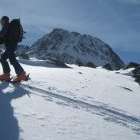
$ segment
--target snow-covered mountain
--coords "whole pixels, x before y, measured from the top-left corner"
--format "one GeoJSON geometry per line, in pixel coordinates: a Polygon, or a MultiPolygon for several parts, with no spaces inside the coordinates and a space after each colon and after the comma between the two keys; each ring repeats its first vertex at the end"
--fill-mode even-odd
{"type": "MultiPolygon", "coordinates": [[[[140,108],[139,110],[140,102],[140,87],[131,76],[127,75],[133,70],[131,69],[116,71],[109,71],[102,68],[94,68],[80,67],[73,65],[68,65],[72,68],[61,68],[56,66],[56,65],[44,62],[43,66],[43,60],[21,60],[22,64],[26,71],[30,73],[31,80],[27,82],[23,82],[21,85],[17,86],[4,82],[0,82],[0,140],[72,140],[140,140],[140,108]]],[[[10,74],[14,75],[13,69],[10,74]]],[[[2,71],[1,66],[0,67],[0,71],[2,71]]]]}
{"type": "Polygon", "coordinates": [[[83,35],[79,33],[75,32],[70,32],[66,30],[60,29],[55,29],[50,33],[46,35],[45,35],[35,43],[33,45],[29,53],[30,55],[35,57],[39,59],[44,59],[51,58],[56,59],[62,62],[70,64],[77,64],[86,66],[89,65],[93,65],[102,66],[108,64],[110,64],[113,69],[117,69],[121,68],[124,64],[123,62],[116,53],[114,53],[110,46],[98,38],[90,36],[85,34],[83,35]]]}

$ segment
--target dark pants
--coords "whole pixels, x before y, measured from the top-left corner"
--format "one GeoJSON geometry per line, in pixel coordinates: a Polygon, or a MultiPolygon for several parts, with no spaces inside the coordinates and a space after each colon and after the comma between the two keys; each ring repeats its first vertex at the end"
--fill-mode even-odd
{"type": "Polygon", "coordinates": [[[10,71],[10,67],[7,60],[9,59],[9,60],[11,64],[11,66],[12,64],[14,68],[17,75],[22,74],[20,73],[24,72],[24,70],[18,62],[16,58],[15,51],[16,50],[8,50],[8,49],[1,55],[1,59],[0,60],[2,65],[3,71],[3,72],[7,74],[10,73],[11,69],[10,71]]]}

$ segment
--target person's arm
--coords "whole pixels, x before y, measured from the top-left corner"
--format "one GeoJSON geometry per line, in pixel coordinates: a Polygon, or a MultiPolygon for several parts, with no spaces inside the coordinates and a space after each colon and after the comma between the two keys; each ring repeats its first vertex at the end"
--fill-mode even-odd
{"type": "Polygon", "coordinates": [[[6,30],[4,27],[0,32],[0,44],[3,44],[4,43],[4,39],[7,31],[6,30]]]}

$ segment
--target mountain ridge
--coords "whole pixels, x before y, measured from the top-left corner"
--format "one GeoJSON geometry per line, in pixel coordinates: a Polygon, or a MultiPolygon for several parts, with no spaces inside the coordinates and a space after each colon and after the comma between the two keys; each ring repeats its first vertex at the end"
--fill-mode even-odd
{"type": "Polygon", "coordinates": [[[90,64],[92,65],[101,66],[108,64],[110,64],[113,70],[114,69],[119,69],[124,66],[124,62],[121,59],[112,49],[108,44],[104,42],[100,39],[96,37],[94,37],[90,35],[77,33],[78,32],[71,32],[63,29],[57,28],[51,32],[45,35],[34,43],[29,51],[29,55],[33,57],[35,57],[39,59],[48,59],[52,58],[65,63],[72,64],[78,64],[84,66],[86,66],[90,64]]]}

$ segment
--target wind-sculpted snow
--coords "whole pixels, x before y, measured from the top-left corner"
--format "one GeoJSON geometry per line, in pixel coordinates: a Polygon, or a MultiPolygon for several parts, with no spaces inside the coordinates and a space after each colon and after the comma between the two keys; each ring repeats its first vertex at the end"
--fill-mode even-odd
{"type": "Polygon", "coordinates": [[[27,90],[31,91],[31,94],[35,94],[42,97],[47,99],[50,101],[53,101],[60,105],[68,106],[72,107],[89,112],[93,114],[97,115],[101,117],[105,120],[111,122],[113,122],[128,128],[132,129],[136,134],[140,135],[140,118],[133,116],[129,114],[122,110],[108,106],[103,103],[95,101],[92,101],[92,104],[88,103],[89,102],[84,101],[81,99],[77,99],[66,96],[64,96],[59,93],[54,93],[50,91],[46,91],[46,90],[31,86],[27,85],[23,85],[21,86],[27,90]],[[51,100],[50,99],[51,97],[51,100]]]}
{"type": "Polygon", "coordinates": [[[47,67],[51,67],[54,68],[52,67],[57,68],[55,67],[62,68],[70,68],[70,67],[63,63],[58,62],[60,61],[52,60],[32,60],[20,59],[20,61],[19,59],[20,63],[32,66],[36,66],[40,67],[38,66],[47,67]]]}
{"type": "Polygon", "coordinates": [[[89,35],[82,35],[78,33],[74,32],[70,32],[62,29],[54,29],[52,32],[44,36],[35,43],[34,44],[29,52],[30,55],[36,57],[40,59],[44,59],[51,58],[58,60],[61,62],[71,64],[76,64],[86,66],[92,66],[96,65],[98,66],[102,66],[106,64],[110,64],[112,68],[113,69],[117,69],[121,68],[124,64],[117,54],[115,54],[108,44],[105,43],[101,40],[95,37],[93,37],[89,35]]]}

